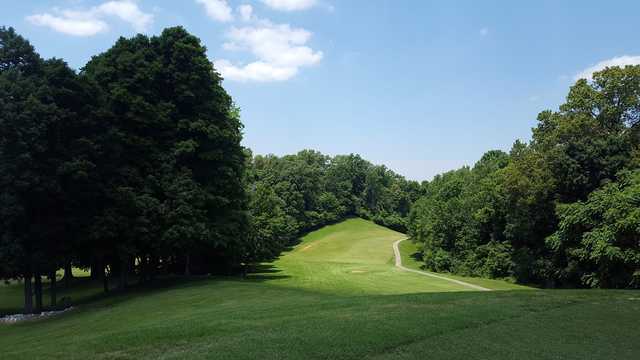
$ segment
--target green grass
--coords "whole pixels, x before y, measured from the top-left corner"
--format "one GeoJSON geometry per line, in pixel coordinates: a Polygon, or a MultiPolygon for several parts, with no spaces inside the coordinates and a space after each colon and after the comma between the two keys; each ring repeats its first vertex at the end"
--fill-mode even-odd
{"type": "MultiPolygon", "coordinates": [[[[63,270],[57,272],[56,277],[58,281],[57,296],[59,300],[65,297],[71,298],[72,302],[84,302],[101,295],[103,285],[89,280],[89,272],[79,269],[73,268],[72,272],[74,276],[73,285],[69,290],[64,287],[64,282],[61,281],[63,277],[63,270]]],[[[0,316],[8,314],[13,314],[22,312],[23,300],[23,282],[12,281],[8,283],[0,283],[0,316]]],[[[43,297],[44,305],[48,305],[49,299],[49,291],[48,287],[49,281],[47,277],[42,277],[43,287],[43,297]]]]}
{"type": "MultiPolygon", "coordinates": [[[[640,292],[631,291],[542,290],[478,292],[455,288],[455,284],[440,284],[430,278],[397,270],[392,263],[391,243],[402,235],[355,218],[310,234],[296,248],[248,279],[223,278],[194,280],[176,285],[136,291],[83,305],[62,316],[42,321],[0,326],[0,359],[56,358],[75,359],[95,358],[100,359],[361,359],[365,358],[396,359],[635,359],[640,355],[640,314],[640,292]]],[[[5,302],[4,289],[0,289],[0,302],[5,302]]]]}
{"type": "Polygon", "coordinates": [[[405,235],[382,227],[361,219],[350,219],[338,224],[327,226],[304,237],[298,246],[267,267],[273,278],[270,285],[304,289],[319,292],[349,295],[396,294],[456,291],[470,291],[466,287],[439,279],[427,279],[423,276],[403,271],[394,266],[394,258],[392,245],[396,240],[405,238],[405,235]]]}

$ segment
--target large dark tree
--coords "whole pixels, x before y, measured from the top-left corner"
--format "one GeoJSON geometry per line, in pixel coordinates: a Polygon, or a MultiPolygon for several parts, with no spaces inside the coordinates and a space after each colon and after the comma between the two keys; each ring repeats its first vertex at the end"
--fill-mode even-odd
{"type": "Polygon", "coordinates": [[[122,38],[108,51],[93,58],[81,72],[101,87],[104,98],[103,121],[107,124],[105,133],[101,140],[103,179],[109,179],[103,184],[102,213],[98,218],[94,239],[101,244],[108,244],[113,253],[100,252],[106,257],[101,263],[112,262],[115,270],[120,273],[123,286],[135,258],[141,264],[155,263],[159,257],[183,264],[187,273],[193,265],[203,272],[219,266],[226,267],[242,261],[247,223],[243,176],[245,158],[241,145],[241,124],[230,97],[221,86],[221,79],[206,56],[206,50],[197,39],[180,27],[167,29],[159,36],[150,38],[140,35],[131,39],[122,38]]]}
{"type": "Polygon", "coordinates": [[[5,277],[24,278],[25,290],[25,312],[32,312],[31,280],[35,277],[35,311],[42,310],[42,275],[55,279],[55,271],[66,256],[70,256],[70,247],[67,240],[74,238],[80,230],[71,214],[72,182],[89,166],[79,157],[74,157],[75,142],[79,139],[84,115],[88,114],[91,101],[87,101],[85,89],[75,74],[63,61],[55,59],[44,61],[35,52],[32,46],[12,29],[0,28],[0,187],[2,228],[0,242],[0,254],[7,269],[5,277]]]}
{"type": "Polygon", "coordinates": [[[92,275],[105,278],[105,290],[110,289],[105,274],[119,275],[119,284],[124,289],[132,272],[142,281],[150,279],[159,267],[172,271],[181,268],[188,273],[193,269],[201,273],[228,270],[254,257],[254,238],[249,237],[249,219],[245,194],[245,150],[240,146],[242,128],[239,115],[199,40],[180,28],[167,29],[159,36],[150,38],[140,35],[130,39],[122,38],[108,51],[93,58],[78,76],[61,59],[42,60],[30,44],[11,29],[0,28],[0,35],[0,232],[0,277],[25,279],[25,312],[32,312],[34,278],[36,311],[42,308],[42,276],[50,277],[53,295],[57,269],[75,266],[92,269],[92,275]]]}

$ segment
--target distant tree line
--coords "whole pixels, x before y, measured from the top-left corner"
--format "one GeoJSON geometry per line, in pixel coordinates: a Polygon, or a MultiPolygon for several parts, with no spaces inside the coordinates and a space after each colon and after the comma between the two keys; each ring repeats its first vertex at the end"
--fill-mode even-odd
{"type": "Polygon", "coordinates": [[[296,154],[279,157],[272,155],[250,157],[247,169],[251,219],[251,235],[254,240],[256,258],[261,259],[277,256],[284,249],[295,242],[301,234],[351,216],[357,216],[371,220],[381,225],[400,231],[405,232],[411,204],[419,198],[420,184],[414,181],[409,181],[391,171],[384,166],[374,165],[355,154],[331,157],[312,150],[305,150],[296,154]]]}
{"type": "Polygon", "coordinates": [[[466,167],[436,176],[433,180],[422,184],[423,196],[413,205],[408,224],[410,237],[420,244],[425,267],[430,270],[496,278],[511,278],[520,282],[552,287],[576,287],[639,288],[640,281],[640,66],[627,66],[623,68],[614,67],[595,73],[592,80],[579,80],[571,87],[565,103],[556,112],[544,111],[540,113],[530,143],[516,142],[509,153],[489,151],[472,168],[466,167]]]}
{"type": "Polygon", "coordinates": [[[0,279],[21,279],[24,284],[25,313],[43,310],[43,278],[48,278],[51,307],[56,307],[56,272],[63,268],[66,287],[75,268],[89,269],[93,278],[103,282],[104,291],[126,288],[132,281],[146,282],[161,274],[192,274],[231,273],[245,269],[247,265],[277,256],[302,233],[349,216],[360,216],[404,232],[411,204],[418,198],[420,185],[406,180],[382,166],[375,166],[356,155],[330,157],[310,150],[287,156],[254,156],[240,145],[242,133],[239,111],[221,85],[221,81],[199,40],[178,26],[164,30],[160,36],[120,38],[111,49],[92,58],[80,72],[73,71],[62,59],[42,59],[29,42],[10,28],[0,28],[0,279]]]}

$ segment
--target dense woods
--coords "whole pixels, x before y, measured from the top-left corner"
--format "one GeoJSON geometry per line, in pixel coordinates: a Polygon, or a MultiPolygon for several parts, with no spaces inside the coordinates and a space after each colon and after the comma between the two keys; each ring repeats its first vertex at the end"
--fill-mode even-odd
{"type": "Polygon", "coordinates": [[[512,278],[519,282],[558,287],[640,287],[640,194],[638,183],[640,172],[640,66],[611,67],[595,74],[592,80],[579,80],[571,88],[565,102],[557,112],[545,111],[539,114],[530,143],[515,142],[509,154],[491,150],[472,168],[467,167],[440,175],[423,184],[424,196],[413,205],[408,227],[410,236],[421,245],[425,267],[432,270],[487,277],[512,278]]]}
{"type": "Polygon", "coordinates": [[[60,59],[42,59],[31,45],[11,28],[0,28],[0,279],[24,281],[25,313],[43,310],[43,278],[48,278],[52,306],[56,305],[56,272],[63,268],[69,281],[72,267],[90,270],[93,278],[103,281],[104,290],[124,289],[133,281],[146,282],[161,274],[201,274],[237,272],[252,264],[276,257],[306,232],[355,215],[408,234],[420,245],[425,268],[435,271],[514,280],[546,286],[640,287],[640,66],[607,69],[595,75],[592,81],[580,80],[570,90],[566,103],[557,111],[541,112],[530,143],[516,142],[509,153],[489,150],[474,166],[448,172],[420,184],[352,154],[331,157],[309,149],[285,157],[255,155],[241,146],[242,132],[241,113],[225,90],[199,39],[177,26],[152,37],[121,38],[109,50],[92,58],[78,73],[60,59]]]}
{"type": "Polygon", "coordinates": [[[240,145],[242,128],[239,111],[221,85],[221,81],[199,40],[180,27],[167,29],[158,37],[121,38],[107,51],[94,57],[78,74],[59,59],[43,60],[31,45],[12,29],[0,28],[0,279],[22,279],[25,290],[25,313],[43,310],[43,277],[48,277],[52,306],[56,305],[56,271],[64,268],[67,285],[74,267],[90,270],[92,277],[103,282],[104,291],[126,288],[132,281],[146,282],[161,274],[200,274],[240,272],[253,263],[275,257],[303,233],[350,216],[360,216],[404,232],[411,203],[418,198],[419,183],[410,182],[382,166],[375,166],[356,155],[330,157],[311,150],[288,156],[254,156],[240,145]]]}
{"type": "Polygon", "coordinates": [[[43,60],[29,43],[12,29],[0,28],[0,45],[0,276],[5,279],[23,279],[25,286],[25,312],[40,311],[42,307],[42,276],[51,278],[51,304],[55,305],[55,272],[62,267],[66,270],[65,278],[70,278],[72,266],[89,269],[93,277],[103,279],[105,291],[109,291],[111,278],[124,289],[134,274],[141,283],[160,273],[231,271],[249,255],[249,219],[244,181],[245,153],[241,145],[241,123],[231,98],[220,85],[221,79],[214,70],[199,40],[180,28],[168,28],[159,36],[150,38],[140,35],[130,39],[121,38],[111,49],[93,58],[80,73],[74,72],[60,59],[43,60]]]}

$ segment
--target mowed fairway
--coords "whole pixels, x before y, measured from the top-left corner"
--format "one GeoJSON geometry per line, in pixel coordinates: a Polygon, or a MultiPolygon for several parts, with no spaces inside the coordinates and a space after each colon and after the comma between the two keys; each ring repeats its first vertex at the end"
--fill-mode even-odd
{"type": "MultiPolygon", "coordinates": [[[[42,321],[0,326],[0,359],[56,358],[71,359],[364,359],[635,359],[640,357],[640,293],[636,291],[539,290],[478,292],[444,281],[402,271],[394,267],[391,244],[404,236],[360,219],[352,219],[309,234],[295,248],[247,279],[225,278],[206,278],[153,289],[142,289],[85,304],[65,315],[42,321]]],[[[16,285],[0,287],[0,302],[14,302],[16,285]]],[[[519,288],[508,283],[464,278],[490,288],[519,288]]],[[[403,254],[406,267],[411,251],[409,242],[403,241],[403,254]]],[[[0,308],[14,308],[17,304],[3,304],[0,308]]]]}
{"type": "Polygon", "coordinates": [[[399,239],[405,239],[405,235],[382,227],[365,220],[353,218],[334,225],[327,226],[304,237],[299,245],[266,268],[274,276],[273,285],[299,288],[336,294],[391,294],[457,291],[472,291],[473,289],[443,280],[430,278],[403,271],[395,267],[392,244],[399,239]]]}

